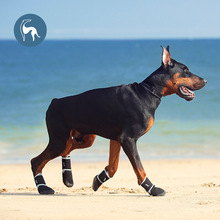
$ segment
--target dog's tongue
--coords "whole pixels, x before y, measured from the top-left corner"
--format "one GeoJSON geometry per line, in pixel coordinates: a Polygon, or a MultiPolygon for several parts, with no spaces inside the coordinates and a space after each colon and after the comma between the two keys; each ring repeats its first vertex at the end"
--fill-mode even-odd
{"type": "Polygon", "coordinates": [[[191,97],[195,97],[195,96],[194,92],[193,92],[186,87],[185,86],[181,86],[183,87],[181,88],[184,95],[190,96],[191,97]]]}

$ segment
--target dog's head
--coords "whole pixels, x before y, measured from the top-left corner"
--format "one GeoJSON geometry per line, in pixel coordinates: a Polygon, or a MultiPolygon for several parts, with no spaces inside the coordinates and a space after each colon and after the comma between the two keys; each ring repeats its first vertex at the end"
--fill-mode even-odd
{"type": "Polygon", "coordinates": [[[183,98],[188,101],[190,101],[194,99],[195,95],[193,91],[198,90],[204,87],[207,82],[206,80],[191,73],[186,65],[183,64],[178,62],[171,58],[169,50],[169,46],[167,46],[167,48],[162,47],[163,51],[162,56],[162,67],[164,70],[166,75],[166,79],[161,93],[163,96],[170,95],[175,93],[182,98],[183,98]]]}
{"type": "Polygon", "coordinates": [[[24,19],[23,21],[26,23],[33,21],[30,19],[24,19]]]}

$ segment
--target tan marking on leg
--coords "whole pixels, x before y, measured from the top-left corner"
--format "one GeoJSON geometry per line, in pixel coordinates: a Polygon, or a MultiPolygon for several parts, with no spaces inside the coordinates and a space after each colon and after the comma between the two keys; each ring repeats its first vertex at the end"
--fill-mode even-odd
{"type": "Polygon", "coordinates": [[[144,169],[140,169],[142,170],[134,170],[136,174],[138,180],[138,184],[141,184],[144,180],[146,178],[146,174],[144,169]]]}
{"type": "Polygon", "coordinates": [[[74,129],[73,128],[70,132],[70,135],[66,143],[66,147],[64,151],[61,156],[63,157],[67,157],[69,155],[74,144],[74,139],[73,138],[75,134],[75,132],[78,132],[74,129]]]}
{"type": "Polygon", "coordinates": [[[90,147],[93,144],[96,137],[96,135],[88,134],[90,135],[84,135],[81,137],[81,133],[76,130],[77,129],[72,129],[70,132],[70,136],[66,143],[66,148],[64,152],[63,151],[62,156],[67,157],[65,156],[69,155],[72,150],[77,149],[81,149],[90,147]],[[80,136],[81,138],[81,139],[78,143],[76,139],[79,138],[80,136]]]}
{"type": "MultiPolygon", "coordinates": [[[[42,170],[46,164],[51,160],[49,159],[42,161],[37,167],[34,171],[33,169],[33,174],[35,177],[38,173],[42,173],[42,170]]],[[[36,157],[37,158],[33,158],[31,161],[32,165],[34,161],[34,160],[38,158],[36,157]]]]}
{"type": "Polygon", "coordinates": [[[50,150],[48,149],[49,143],[48,145],[44,151],[36,157],[31,160],[31,165],[34,176],[38,174],[38,173],[42,173],[42,170],[47,163],[54,158],[50,156],[50,150]]]}
{"type": "Polygon", "coordinates": [[[87,148],[91,146],[93,145],[91,144],[93,144],[96,137],[96,135],[92,135],[93,134],[89,135],[85,135],[82,137],[82,141],[79,142],[81,143],[75,144],[73,145],[73,149],[71,150],[76,149],[80,149],[87,148]]]}
{"type": "Polygon", "coordinates": [[[119,157],[121,146],[121,145],[118,141],[112,140],[110,140],[110,147],[109,162],[108,166],[105,168],[108,173],[110,177],[114,177],[113,176],[117,170],[119,161],[119,157]]]}

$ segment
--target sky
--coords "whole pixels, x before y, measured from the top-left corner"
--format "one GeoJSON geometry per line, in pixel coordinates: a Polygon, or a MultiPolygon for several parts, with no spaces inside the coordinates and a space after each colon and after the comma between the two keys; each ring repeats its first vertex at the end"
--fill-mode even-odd
{"type": "Polygon", "coordinates": [[[31,13],[36,14],[44,20],[47,26],[47,34],[46,39],[141,39],[182,38],[186,39],[205,38],[220,38],[220,1],[218,0],[164,0],[61,0],[39,0],[35,1],[31,0],[0,0],[0,39],[15,39],[13,31],[14,25],[18,18],[25,14],[31,13]]]}

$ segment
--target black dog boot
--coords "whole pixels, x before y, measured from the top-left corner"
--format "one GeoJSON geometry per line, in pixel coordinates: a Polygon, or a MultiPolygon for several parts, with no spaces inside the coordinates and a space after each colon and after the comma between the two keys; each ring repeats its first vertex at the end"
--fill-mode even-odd
{"type": "Polygon", "coordinates": [[[69,154],[67,157],[62,157],[62,171],[63,183],[68,187],[72,187],[74,185],[72,176],[71,163],[71,159],[69,154]]]}
{"type": "Polygon", "coordinates": [[[150,195],[155,196],[163,196],[167,193],[162,189],[157,187],[154,187],[156,186],[152,184],[150,180],[146,177],[144,181],[140,184],[150,195]]]}
{"type": "Polygon", "coordinates": [[[46,195],[50,194],[54,194],[55,192],[54,190],[47,186],[42,175],[42,173],[39,173],[34,177],[35,181],[39,194],[42,194],[46,195]]]}
{"type": "Polygon", "coordinates": [[[109,179],[110,179],[108,172],[104,169],[100,174],[95,176],[93,180],[93,184],[92,187],[94,191],[97,191],[100,186],[109,179]]]}

